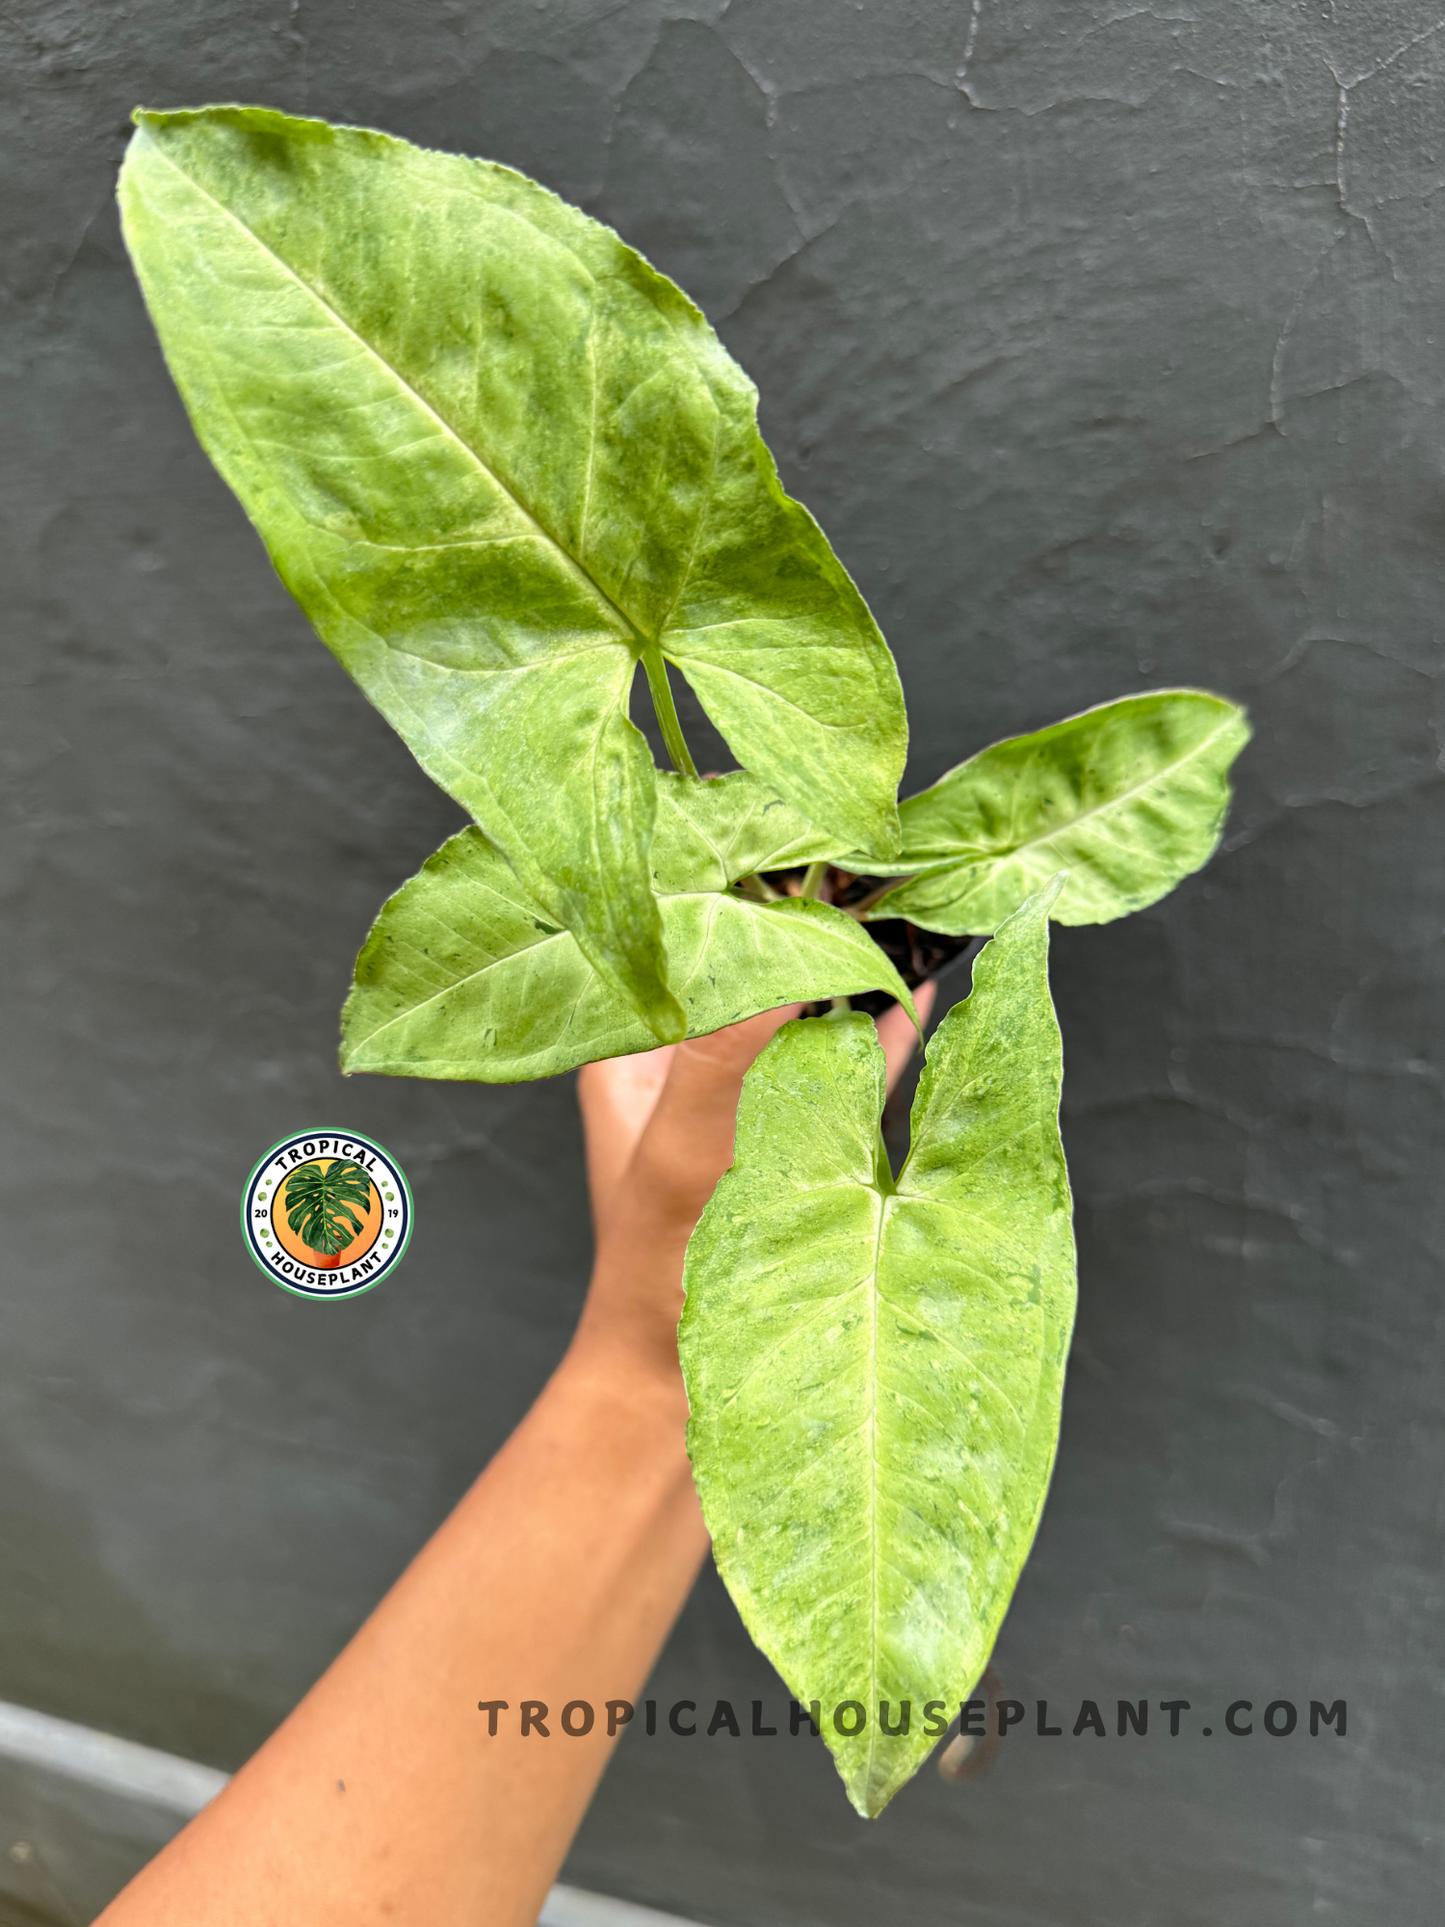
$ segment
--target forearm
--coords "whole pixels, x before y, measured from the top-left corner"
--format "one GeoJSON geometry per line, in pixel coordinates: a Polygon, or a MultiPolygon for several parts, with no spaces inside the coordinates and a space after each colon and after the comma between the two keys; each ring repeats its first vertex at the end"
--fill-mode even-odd
{"type": "Polygon", "coordinates": [[[514,1435],[311,1693],[219,1798],[104,1914],[105,1927],[292,1927],[480,1923],[493,1927],[530,1927],[608,1757],[604,1715],[584,1738],[564,1737],[556,1718],[565,1703],[635,1697],[685,1597],[708,1545],[682,1444],[685,1408],[677,1375],[621,1365],[584,1336],[514,1435]],[[520,1738],[518,1710],[524,1698],[548,1703],[550,1739],[520,1738]],[[478,1701],[509,1701],[493,1739],[478,1701]]]}
{"type": "Polygon", "coordinates": [[[568,1356],[515,1434],[312,1692],[215,1802],[111,1906],[103,1927],[531,1927],[607,1759],[605,1702],[636,1698],[708,1547],[684,1447],[686,1400],[675,1347],[687,1239],[731,1154],[738,1095],[747,1066],[792,1009],[781,1009],[644,1059],[590,1066],[580,1082],[599,1251],[585,1310],[568,1356]],[[595,1721],[585,1737],[565,1734],[559,1716],[569,1701],[589,1701],[595,1721]],[[520,1735],[522,1700],[547,1703],[549,1737],[520,1735]],[[479,1701],[508,1702],[493,1737],[479,1701]]]}

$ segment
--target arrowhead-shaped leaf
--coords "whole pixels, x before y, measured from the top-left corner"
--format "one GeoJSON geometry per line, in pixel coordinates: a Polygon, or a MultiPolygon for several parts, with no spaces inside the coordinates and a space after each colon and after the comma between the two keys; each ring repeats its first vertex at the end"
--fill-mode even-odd
{"type": "Polygon", "coordinates": [[[992,932],[1044,880],[1063,870],[1069,875],[1052,916],[1065,924],[1103,923],[1149,906],[1209,859],[1219,840],[1230,799],[1229,768],[1251,734],[1243,710],[1219,697],[1193,690],[1165,690],[1126,698],[1085,712],[1044,730],[994,744],[900,806],[905,839],[897,867],[918,873],[877,901],[871,918],[905,917],[925,928],[955,934],[992,932]]]}
{"type": "MultiPolygon", "coordinates": [[[[358,1072],[509,1082],[551,1075],[596,1059],[650,1049],[657,1040],[590,963],[568,931],[549,922],[499,853],[473,828],[453,838],[384,907],[357,963],[355,984],[343,1013],[343,1068],[358,1072]]],[[[763,904],[731,893],[730,884],[758,870],[786,868],[829,854],[833,843],[746,771],[705,782],[661,774],[653,858],[670,978],[685,1009],[688,1035],[698,1035],[781,1004],[884,988],[913,1010],[911,996],[885,955],[854,919],[828,905],[794,898],[763,904]]]]}
{"type": "Polygon", "coordinates": [[[626,706],[638,660],[678,663],[742,763],[846,840],[886,858],[897,849],[896,789],[907,733],[895,668],[865,605],[808,513],[784,494],[756,426],[756,393],[688,299],[608,230],[510,169],[252,107],[140,115],[119,185],[126,238],[166,354],[201,441],[257,526],[280,573],[329,645],[432,775],[471,812],[550,919],[568,928],[599,972],[662,1037],[680,1034],[684,1017],[666,985],[661,923],[647,880],[655,772],[626,706]]]}
{"type": "Polygon", "coordinates": [[[1055,1453],[1075,1291],[1070,1196],[1057,1123],[1062,1051],[1047,984],[1047,890],[1006,921],[975,963],[974,988],[934,1035],[913,1113],[913,1145],[895,1189],[879,1146],[885,1062],[868,1019],[807,1020],[784,1026],[748,1074],[739,1111],[735,1164],[719,1185],[688,1247],[680,1343],[692,1414],[688,1442],[718,1565],[750,1631],[800,1700],[822,1702],[824,1732],[855,1807],[875,1816],[935,1744],[923,1730],[925,1703],[941,1701],[947,1718],[981,1675],[1039,1521],[1055,1453]]]}

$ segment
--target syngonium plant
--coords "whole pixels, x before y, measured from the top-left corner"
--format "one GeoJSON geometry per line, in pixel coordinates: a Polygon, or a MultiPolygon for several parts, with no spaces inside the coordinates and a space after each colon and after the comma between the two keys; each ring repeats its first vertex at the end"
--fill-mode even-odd
{"type": "Polygon", "coordinates": [[[1047,980],[1048,922],[1103,923],[1157,902],[1216,847],[1247,722],[1231,702],[1191,689],[1138,693],[980,752],[899,805],[907,722],[894,661],[861,596],[807,510],[786,494],[756,424],[756,392],[690,299],[611,231],[509,168],[265,109],[229,107],[140,114],[119,184],[126,239],[166,356],[200,438],[320,635],[436,780],[474,819],[382,907],[341,1018],[344,1070],[503,1082],[542,1077],[799,1002],[821,1013],[785,1024],[745,1080],[734,1157],[688,1247],[680,1345],[691,1410],[689,1448],[719,1567],[751,1632],[801,1702],[814,1702],[852,1802],[871,1817],[916,1770],[984,1668],[1038,1524],[1055,1454],[1075,1295],[1070,1195],[1058,1128],[1062,1051],[1047,980]],[[985,938],[972,984],[928,1044],[906,1162],[895,1178],[880,1136],[884,1063],[871,1020],[847,1000],[897,1000],[964,937],[985,938]],[[669,669],[684,677],[742,767],[700,779],[677,717],[669,669]],[[660,772],[628,705],[640,669],[673,767],[660,772]]]}

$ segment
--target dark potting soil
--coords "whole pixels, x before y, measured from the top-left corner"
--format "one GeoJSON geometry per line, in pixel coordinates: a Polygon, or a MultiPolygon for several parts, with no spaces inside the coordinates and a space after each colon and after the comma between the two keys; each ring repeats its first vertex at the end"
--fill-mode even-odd
{"type": "MultiPolygon", "coordinates": [[[[968,935],[955,937],[924,930],[903,919],[891,919],[863,925],[869,935],[884,951],[910,989],[914,989],[936,975],[973,943],[974,939],[968,935]]],[[[855,995],[848,999],[852,1008],[878,1017],[897,1001],[884,991],[876,990],[855,995]]]]}
{"type": "MultiPolygon", "coordinates": [[[[909,988],[914,989],[935,976],[975,941],[972,935],[952,936],[925,930],[900,917],[862,924],[862,928],[883,950],[909,988]]],[[[822,898],[842,908],[862,902],[880,890],[886,880],[829,869],[822,898]]],[[[896,999],[881,989],[852,995],[848,1001],[853,1010],[879,1017],[896,1003],[896,999]]],[[[776,888],[785,889],[804,874],[801,869],[768,874],[767,880],[776,888]]],[[[807,1007],[806,1015],[818,1015],[830,1007],[824,1002],[807,1007]]]]}

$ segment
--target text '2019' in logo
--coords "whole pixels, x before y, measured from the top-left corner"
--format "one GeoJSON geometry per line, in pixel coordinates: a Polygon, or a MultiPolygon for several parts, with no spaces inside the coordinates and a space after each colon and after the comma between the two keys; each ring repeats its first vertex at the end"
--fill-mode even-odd
{"type": "Polygon", "coordinates": [[[332,1298],[355,1295],[374,1287],[395,1268],[407,1247],[414,1209],[409,1186],[398,1164],[381,1146],[359,1133],[311,1132],[295,1134],[274,1146],[253,1170],[243,1195],[241,1217],[247,1246],[260,1269],[284,1290],[310,1297],[332,1298]]]}

